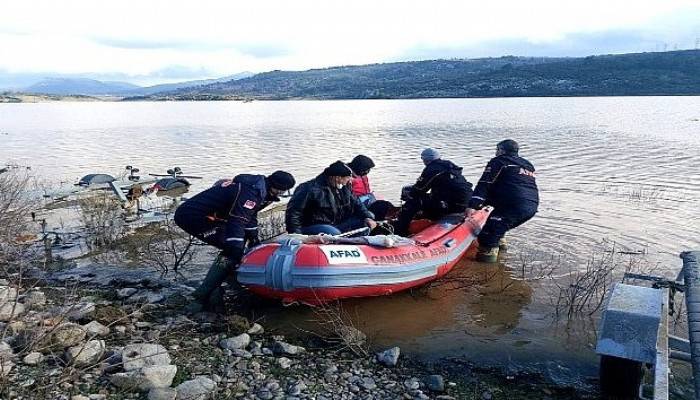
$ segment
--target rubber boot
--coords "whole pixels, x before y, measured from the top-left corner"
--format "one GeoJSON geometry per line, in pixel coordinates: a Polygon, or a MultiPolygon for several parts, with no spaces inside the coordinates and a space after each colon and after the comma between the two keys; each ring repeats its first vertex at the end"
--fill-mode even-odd
{"type": "Polygon", "coordinates": [[[499,247],[485,247],[479,246],[476,255],[476,261],[480,262],[489,263],[496,263],[498,257],[499,251],[499,247]]]}
{"type": "Polygon", "coordinates": [[[186,311],[190,313],[197,313],[203,311],[207,308],[211,295],[225,280],[228,275],[230,267],[228,258],[220,254],[214,261],[206,276],[200,285],[192,294],[195,300],[195,301],[186,307],[186,311]]]}
{"type": "Polygon", "coordinates": [[[500,239],[498,245],[500,251],[507,251],[508,246],[505,237],[504,237],[500,239]]]}
{"type": "Polygon", "coordinates": [[[212,291],[210,295],[207,300],[206,306],[205,307],[205,311],[208,311],[220,314],[224,314],[226,310],[225,309],[224,294],[224,290],[221,286],[212,291]]]}

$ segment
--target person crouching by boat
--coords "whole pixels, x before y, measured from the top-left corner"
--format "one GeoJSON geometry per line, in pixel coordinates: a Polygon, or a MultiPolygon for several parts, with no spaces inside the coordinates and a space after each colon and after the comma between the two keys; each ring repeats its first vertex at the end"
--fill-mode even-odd
{"type": "Polygon", "coordinates": [[[470,203],[470,209],[478,209],[486,205],[494,206],[494,209],[478,237],[479,246],[476,257],[477,261],[484,262],[496,262],[499,252],[499,245],[505,248],[504,236],[507,231],[524,223],[533,217],[537,211],[539,200],[535,169],[529,161],[519,156],[519,144],[513,140],[508,139],[497,143],[496,156],[489,161],[476,187],[470,203]]]}
{"type": "Polygon", "coordinates": [[[347,165],[353,170],[353,178],[351,182],[352,193],[367,207],[369,211],[373,213],[375,217],[375,221],[381,221],[386,219],[388,213],[395,209],[393,204],[385,200],[378,200],[371,188],[368,175],[371,170],[375,165],[372,159],[364,155],[358,155],[347,165]]]}
{"type": "MultiPolygon", "coordinates": [[[[352,171],[350,167],[341,161],[336,161],[315,178],[299,185],[294,192],[287,206],[285,219],[287,232],[313,235],[321,233],[335,235],[365,227],[373,230],[376,226],[374,216],[357,197],[353,195],[349,183],[352,178],[352,171]]],[[[370,231],[366,230],[361,233],[366,234],[370,231]]]]}
{"type": "Polygon", "coordinates": [[[402,198],[405,202],[394,225],[395,233],[402,236],[407,236],[411,221],[418,212],[422,211],[425,217],[432,219],[437,219],[452,213],[464,213],[467,209],[472,193],[472,184],[463,177],[461,168],[450,161],[441,159],[439,154],[435,149],[427,148],[420,154],[425,167],[415,184],[403,190],[402,198]]]}
{"type": "Polygon", "coordinates": [[[181,204],[177,209],[174,216],[174,222],[186,232],[208,244],[222,250],[213,263],[202,283],[192,294],[196,301],[187,307],[189,312],[197,312],[207,309],[214,310],[222,306],[223,296],[220,286],[235,269],[240,262],[246,245],[250,247],[259,244],[257,224],[257,215],[259,211],[272,202],[280,200],[278,196],[292,188],[295,184],[294,176],[284,171],[277,171],[268,176],[245,174],[238,175],[232,179],[218,181],[214,186],[198,194],[181,204]]]}

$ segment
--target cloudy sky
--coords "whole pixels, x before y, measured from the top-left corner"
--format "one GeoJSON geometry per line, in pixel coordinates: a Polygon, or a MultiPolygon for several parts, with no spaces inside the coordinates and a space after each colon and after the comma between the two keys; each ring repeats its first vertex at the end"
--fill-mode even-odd
{"type": "Polygon", "coordinates": [[[243,71],[261,72],[276,69],[295,70],[340,65],[442,58],[467,58],[504,55],[567,56],[696,48],[700,35],[700,0],[504,0],[496,1],[324,0],[187,1],[125,0],[1,0],[0,5],[0,75],[24,78],[61,74],[127,81],[141,85],[225,76],[243,71]]]}

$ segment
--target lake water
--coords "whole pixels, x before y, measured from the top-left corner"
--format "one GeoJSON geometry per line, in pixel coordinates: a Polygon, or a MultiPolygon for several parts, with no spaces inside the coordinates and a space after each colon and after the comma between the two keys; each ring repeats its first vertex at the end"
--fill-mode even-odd
{"type": "MultiPolygon", "coordinates": [[[[376,192],[391,200],[398,200],[401,185],[412,183],[421,171],[420,150],[429,146],[437,149],[448,159],[464,167],[464,175],[475,184],[498,141],[511,137],[521,143],[521,154],[536,165],[541,196],[540,211],[533,220],[509,234],[510,248],[500,267],[490,267],[465,259],[452,276],[452,283],[385,298],[356,300],[344,303],[345,309],[378,346],[399,344],[403,350],[421,357],[462,356],[488,364],[530,366],[552,376],[595,375],[596,359],[593,353],[595,318],[578,318],[568,323],[554,317],[554,303],[575,272],[584,270],[615,250],[614,263],[639,267],[672,276],[680,269],[679,251],[700,248],[700,97],[612,97],[604,98],[539,98],[341,101],[122,103],[0,104],[0,162],[32,166],[33,170],[56,181],[73,182],[89,172],[121,173],[126,165],[138,166],[144,172],[162,172],[174,166],[205,179],[196,182],[192,191],[201,190],[217,179],[246,172],[265,173],[287,168],[301,181],[312,178],[333,160],[347,160],[360,152],[373,158],[377,166],[370,176],[376,192]]],[[[278,327],[304,325],[314,314],[304,307],[265,310],[267,322],[278,327]]]]}

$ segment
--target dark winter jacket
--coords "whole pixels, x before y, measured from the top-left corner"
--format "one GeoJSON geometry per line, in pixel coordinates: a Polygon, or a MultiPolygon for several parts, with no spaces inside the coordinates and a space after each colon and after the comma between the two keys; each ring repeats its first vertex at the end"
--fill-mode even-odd
{"type": "Polygon", "coordinates": [[[417,181],[412,188],[412,195],[430,192],[432,198],[437,200],[444,201],[451,206],[467,206],[470,200],[472,193],[472,184],[465,179],[462,174],[462,168],[447,160],[437,159],[432,161],[425,167],[417,181]]]}
{"type": "Polygon", "coordinates": [[[212,187],[187,200],[176,210],[175,219],[178,225],[184,224],[189,225],[185,230],[189,232],[205,231],[211,228],[213,224],[225,224],[224,247],[225,251],[233,248],[242,249],[246,238],[257,237],[257,213],[268,204],[265,176],[259,175],[241,174],[230,180],[221,180],[212,187]]]}
{"type": "Polygon", "coordinates": [[[352,193],[350,186],[346,185],[340,190],[329,185],[327,177],[322,174],[312,180],[302,183],[296,188],[292,197],[288,204],[286,212],[286,228],[289,233],[300,233],[302,227],[321,224],[337,225],[350,218],[355,217],[363,219],[374,217],[366,208],[352,193]]]}
{"type": "Polygon", "coordinates": [[[480,180],[477,185],[469,207],[477,208],[483,205],[491,205],[497,208],[515,208],[523,206],[531,208],[539,203],[539,198],[535,170],[532,164],[524,158],[513,155],[500,155],[490,160],[486,167],[480,180]]]}

